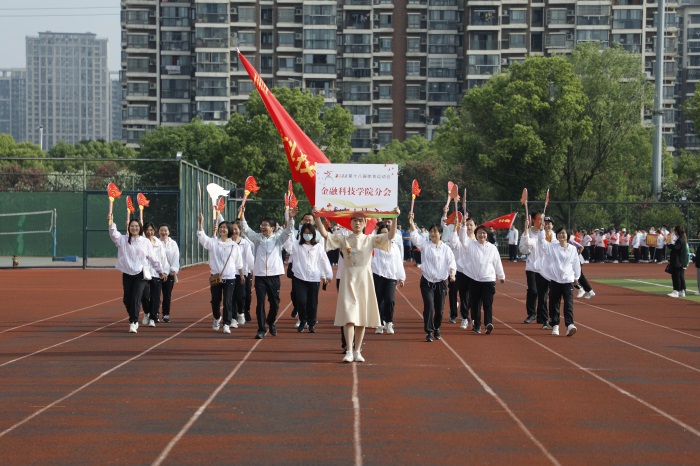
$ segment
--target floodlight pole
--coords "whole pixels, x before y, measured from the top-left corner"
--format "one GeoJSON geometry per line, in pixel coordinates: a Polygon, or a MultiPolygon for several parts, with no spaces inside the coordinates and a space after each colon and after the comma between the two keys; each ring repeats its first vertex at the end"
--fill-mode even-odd
{"type": "Polygon", "coordinates": [[[654,197],[658,199],[661,193],[662,166],[663,120],[663,92],[664,70],[665,23],[665,0],[658,0],[657,21],[656,52],[655,83],[655,95],[654,112],[655,126],[653,150],[652,163],[652,193],[654,197]]]}

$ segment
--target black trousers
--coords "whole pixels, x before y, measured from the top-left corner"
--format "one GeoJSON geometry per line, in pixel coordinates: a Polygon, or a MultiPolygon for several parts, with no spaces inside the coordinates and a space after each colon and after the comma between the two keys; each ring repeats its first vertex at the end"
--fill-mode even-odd
{"type": "Polygon", "coordinates": [[[585,246],[583,250],[582,255],[584,258],[584,260],[589,261],[591,260],[591,246],[589,245],[590,246],[585,246]]]}
{"type": "Polygon", "coordinates": [[[271,325],[275,323],[279,309],[280,297],[280,275],[274,276],[259,276],[255,277],[255,288],[257,305],[256,306],[256,316],[258,324],[258,331],[266,331],[266,324],[271,325]],[[266,296],[270,306],[269,313],[266,317],[265,306],[265,300],[266,296]]]}
{"type": "Polygon", "coordinates": [[[375,274],[373,274],[374,287],[382,322],[393,322],[393,318],[395,305],[395,293],[397,281],[375,274]]]}
{"type": "Polygon", "coordinates": [[[612,247],[612,260],[615,261],[619,261],[619,245],[615,244],[613,244],[612,247]]]}
{"type": "Polygon", "coordinates": [[[448,282],[448,299],[450,311],[450,319],[456,319],[458,312],[458,308],[457,304],[458,300],[457,298],[459,293],[457,281],[456,280],[453,282],[448,282]]]}
{"type": "MultiPolygon", "coordinates": [[[[290,297],[292,305],[292,312],[297,311],[298,313],[297,304],[297,298],[295,288],[295,281],[293,273],[288,271],[287,277],[288,276],[291,280],[291,286],[290,297]]],[[[289,270],[291,270],[293,263],[289,261],[288,266],[289,270]]]]}
{"type": "Polygon", "coordinates": [[[517,260],[517,245],[513,244],[509,244],[508,246],[509,252],[509,259],[510,261],[514,261],[517,260]]]}
{"type": "Polygon", "coordinates": [[[595,249],[595,261],[598,262],[604,262],[606,257],[606,253],[605,248],[600,246],[596,246],[595,249]]]}
{"type": "Polygon", "coordinates": [[[641,260],[646,261],[650,260],[649,254],[649,250],[648,246],[642,246],[640,247],[641,251],[641,260]]]}
{"type": "Polygon", "coordinates": [[[161,303],[161,293],[163,285],[163,281],[159,278],[154,277],[149,281],[147,281],[147,285],[144,289],[144,294],[142,297],[142,303],[145,313],[149,314],[149,319],[157,321],[161,303]]]}
{"type": "Polygon", "coordinates": [[[620,261],[629,261],[629,246],[625,246],[621,245],[619,248],[620,257],[619,258],[620,261]]]}
{"type": "MultiPolygon", "coordinates": [[[[471,306],[470,301],[470,283],[472,279],[461,272],[457,271],[455,282],[451,283],[457,291],[460,300],[459,311],[460,317],[463,319],[470,319],[469,311],[471,306]]],[[[457,318],[457,311],[452,312],[452,306],[450,318],[457,318]]],[[[450,301],[452,298],[450,295],[450,301]]]]}
{"type": "Polygon", "coordinates": [[[655,261],[657,262],[661,262],[665,260],[665,248],[655,248],[655,261]]]}
{"type": "Polygon", "coordinates": [[[162,283],[162,310],[163,316],[169,316],[170,314],[171,303],[172,291],[174,287],[175,282],[175,278],[173,275],[169,275],[167,280],[162,283]]]}
{"type": "Polygon", "coordinates": [[[537,282],[536,278],[538,274],[533,271],[526,271],[527,290],[526,299],[526,310],[528,317],[532,316],[536,316],[537,310],[537,303],[538,293],[537,282]]]}
{"type": "Polygon", "coordinates": [[[142,295],[146,282],[143,278],[143,273],[141,272],[136,275],[131,275],[123,273],[122,277],[123,289],[123,302],[129,316],[129,323],[138,323],[138,319],[140,311],[142,295]]]}
{"type": "Polygon", "coordinates": [[[573,306],[573,283],[566,283],[564,284],[553,281],[550,284],[550,323],[552,326],[556,325],[560,325],[560,308],[562,297],[564,300],[564,313],[565,325],[567,326],[574,323],[573,306]]]}
{"type": "Polygon", "coordinates": [[[303,324],[315,325],[317,321],[318,298],[320,287],[320,282],[309,282],[301,280],[295,277],[293,280],[296,297],[298,315],[301,322],[299,327],[303,329],[303,324]]]}
{"type": "Polygon", "coordinates": [[[671,274],[673,286],[673,290],[678,291],[682,291],[686,290],[685,275],[685,270],[682,268],[676,268],[674,267],[671,274]]]}
{"type": "Polygon", "coordinates": [[[434,283],[429,282],[423,277],[421,277],[420,286],[421,293],[424,305],[423,315],[424,321],[424,329],[426,333],[431,333],[440,328],[441,326],[444,308],[444,303],[447,290],[445,281],[434,283]]]}
{"type": "Polygon", "coordinates": [[[413,246],[412,251],[413,257],[416,264],[421,265],[421,251],[414,247],[413,246]]]}
{"type": "Polygon", "coordinates": [[[641,258],[641,248],[638,247],[633,249],[634,258],[636,262],[640,262],[641,258]]]}
{"type": "Polygon", "coordinates": [[[245,287],[245,297],[244,312],[249,315],[252,299],[252,286],[253,280],[252,273],[249,273],[246,277],[245,282],[246,280],[245,287]]]}
{"type": "Polygon", "coordinates": [[[536,272],[537,300],[537,322],[541,324],[546,324],[549,320],[549,314],[547,302],[550,282],[540,274],[536,272]]]}
{"type": "Polygon", "coordinates": [[[244,314],[244,309],[246,297],[246,287],[248,283],[248,279],[243,283],[240,282],[240,277],[241,276],[237,275],[234,281],[234,287],[232,299],[232,319],[236,319],[238,314],[244,314]]]}
{"type": "Polygon", "coordinates": [[[231,321],[233,317],[233,296],[236,279],[232,279],[221,280],[223,283],[210,287],[211,295],[211,304],[213,317],[216,319],[222,317],[220,309],[222,298],[223,296],[223,321],[224,325],[231,325],[231,321]]]}
{"type": "Polygon", "coordinates": [[[495,293],[495,282],[480,282],[472,279],[470,288],[471,310],[473,325],[476,329],[481,327],[481,308],[483,305],[484,323],[486,325],[492,323],[492,313],[493,301],[495,293]]]}
{"type": "Polygon", "coordinates": [[[581,270],[581,274],[579,280],[578,279],[579,286],[580,286],[585,290],[583,291],[589,292],[593,289],[592,288],[583,273],[583,270],[581,270]]]}

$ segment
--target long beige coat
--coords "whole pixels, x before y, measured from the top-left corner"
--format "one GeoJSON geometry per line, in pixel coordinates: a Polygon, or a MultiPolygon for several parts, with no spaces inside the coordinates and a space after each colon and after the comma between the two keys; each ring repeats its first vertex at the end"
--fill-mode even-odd
{"type": "Polygon", "coordinates": [[[390,252],[391,242],[386,234],[368,236],[363,234],[358,235],[352,234],[348,236],[328,234],[326,241],[327,250],[340,249],[344,257],[344,266],[339,286],[339,294],[336,309],[335,326],[343,326],[349,323],[370,328],[376,328],[381,325],[381,321],[373,281],[371,266],[372,252],[375,247],[390,252]]]}

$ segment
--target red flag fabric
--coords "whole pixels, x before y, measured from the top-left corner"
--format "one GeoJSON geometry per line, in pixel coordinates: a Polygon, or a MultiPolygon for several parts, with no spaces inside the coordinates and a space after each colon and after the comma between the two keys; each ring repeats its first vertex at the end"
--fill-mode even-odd
{"type": "Polygon", "coordinates": [[[516,212],[499,217],[483,223],[481,224],[487,228],[489,228],[492,226],[496,229],[509,229],[513,223],[518,212],[516,212]]]}
{"type": "MultiPolygon", "coordinates": [[[[288,161],[293,180],[300,183],[311,205],[315,207],[316,163],[330,163],[329,159],[301,129],[277,100],[250,62],[238,51],[239,62],[244,66],[255,86],[277,129],[280,134],[288,161]]],[[[350,229],[350,217],[333,219],[339,224],[350,229]]],[[[372,231],[377,220],[368,218],[365,232],[372,231]]]]}

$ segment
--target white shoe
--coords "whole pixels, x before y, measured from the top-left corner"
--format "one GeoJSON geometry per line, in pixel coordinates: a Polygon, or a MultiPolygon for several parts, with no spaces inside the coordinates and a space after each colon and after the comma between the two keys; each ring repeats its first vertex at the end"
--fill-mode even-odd
{"type": "Polygon", "coordinates": [[[243,325],[246,323],[244,314],[239,314],[237,318],[237,321],[238,325],[243,325]]]}
{"type": "Polygon", "coordinates": [[[360,351],[354,351],[353,353],[354,361],[359,362],[365,362],[365,360],[362,356],[360,351]]]}
{"type": "Polygon", "coordinates": [[[582,287],[578,292],[578,293],[576,297],[578,298],[582,298],[586,293],[584,289],[582,287]]]}
{"type": "Polygon", "coordinates": [[[342,360],[342,362],[353,362],[354,360],[354,356],[352,351],[348,350],[342,360]]]}
{"type": "Polygon", "coordinates": [[[156,327],[155,321],[151,319],[150,319],[148,323],[148,326],[151,327],[156,327]]]}
{"type": "Polygon", "coordinates": [[[574,324],[570,324],[567,328],[566,336],[569,337],[569,336],[573,336],[577,331],[577,329],[574,324]]]}
{"type": "Polygon", "coordinates": [[[552,329],[552,335],[559,336],[559,325],[554,325],[552,329]]]}
{"type": "Polygon", "coordinates": [[[232,319],[230,326],[230,327],[234,328],[238,328],[238,323],[236,319],[232,319]]]}
{"type": "Polygon", "coordinates": [[[584,297],[585,299],[589,299],[595,296],[597,294],[592,290],[591,289],[584,297]]]}
{"type": "Polygon", "coordinates": [[[616,260],[614,260],[613,263],[618,263],[618,261],[616,260]]]}
{"type": "Polygon", "coordinates": [[[295,324],[295,328],[298,328],[299,327],[301,322],[300,319],[298,319],[295,324]]]}
{"type": "Polygon", "coordinates": [[[136,324],[132,323],[130,323],[129,329],[129,333],[137,333],[137,328],[136,324]]]}
{"type": "Polygon", "coordinates": [[[394,326],[393,322],[389,322],[386,326],[386,333],[389,334],[394,334],[394,326]]]}
{"type": "Polygon", "coordinates": [[[148,314],[144,314],[144,316],[141,323],[143,324],[141,325],[148,325],[149,323],[149,318],[148,314]]]}
{"type": "Polygon", "coordinates": [[[136,330],[138,330],[139,326],[138,322],[135,322],[134,325],[136,330]]]}
{"type": "Polygon", "coordinates": [[[230,326],[228,325],[224,325],[223,328],[223,333],[225,334],[229,334],[231,333],[230,326]]]}
{"type": "Polygon", "coordinates": [[[382,326],[380,326],[376,328],[375,333],[378,334],[383,334],[384,327],[382,326]]]}
{"type": "Polygon", "coordinates": [[[675,290],[674,289],[671,293],[667,294],[667,296],[675,298],[679,297],[679,292],[675,290]]]}
{"type": "Polygon", "coordinates": [[[221,317],[217,319],[215,319],[213,320],[212,329],[216,331],[218,331],[219,330],[222,318],[221,317]]]}
{"type": "Polygon", "coordinates": [[[683,290],[679,292],[679,297],[684,297],[686,296],[686,292],[683,290]]]}
{"type": "Polygon", "coordinates": [[[460,328],[463,329],[467,329],[468,327],[469,320],[467,319],[462,319],[460,324],[460,328]]]}

